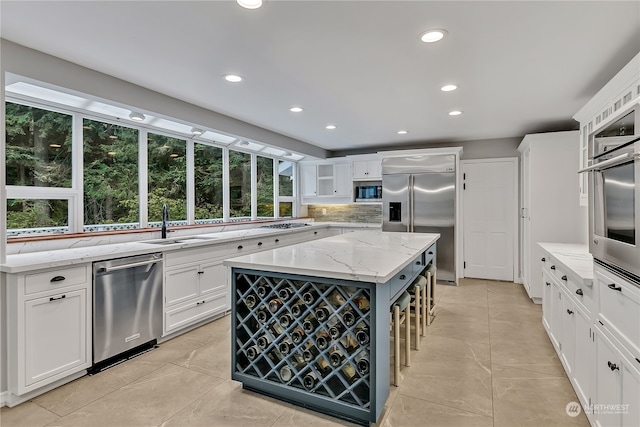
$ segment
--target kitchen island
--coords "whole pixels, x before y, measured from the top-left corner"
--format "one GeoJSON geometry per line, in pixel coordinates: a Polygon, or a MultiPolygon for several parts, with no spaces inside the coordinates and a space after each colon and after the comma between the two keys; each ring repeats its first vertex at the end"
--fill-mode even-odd
{"type": "Polygon", "coordinates": [[[322,412],[362,424],[375,423],[381,414],[389,394],[390,339],[389,335],[390,305],[435,258],[438,234],[367,231],[360,231],[225,260],[224,264],[232,268],[232,379],[242,382],[243,387],[322,412]]]}

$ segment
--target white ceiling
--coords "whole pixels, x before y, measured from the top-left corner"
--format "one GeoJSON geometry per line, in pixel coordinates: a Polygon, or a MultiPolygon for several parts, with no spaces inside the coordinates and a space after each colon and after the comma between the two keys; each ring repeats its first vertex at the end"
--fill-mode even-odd
{"type": "Polygon", "coordinates": [[[43,1],[0,1],[1,37],[17,43],[328,150],[351,150],[402,145],[523,136],[527,133],[578,128],[571,117],[640,50],[640,2],[582,1],[485,2],[481,1],[267,1],[259,10],[245,10],[232,1],[43,1]],[[434,45],[420,42],[419,35],[429,28],[446,28],[449,36],[434,45]],[[246,81],[231,85],[221,78],[226,73],[240,73],[246,81]],[[445,83],[456,83],[460,89],[446,94],[438,90],[445,83]],[[291,105],[302,105],[304,112],[295,114],[288,111],[291,105]],[[455,108],[465,113],[455,118],[446,114],[455,108]],[[329,122],[338,125],[334,131],[324,129],[329,122]],[[408,135],[397,135],[399,129],[409,130],[408,135]]]}

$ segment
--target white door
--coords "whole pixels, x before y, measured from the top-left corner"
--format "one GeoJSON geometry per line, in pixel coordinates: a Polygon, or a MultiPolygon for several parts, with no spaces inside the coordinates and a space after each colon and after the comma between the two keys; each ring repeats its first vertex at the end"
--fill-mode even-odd
{"type": "Polygon", "coordinates": [[[510,281],[514,281],[514,256],[516,245],[516,231],[517,205],[516,201],[517,177],[517,158],[462,161],[463,181],[463,218],[464,276],[469,277],[510,281]]]}

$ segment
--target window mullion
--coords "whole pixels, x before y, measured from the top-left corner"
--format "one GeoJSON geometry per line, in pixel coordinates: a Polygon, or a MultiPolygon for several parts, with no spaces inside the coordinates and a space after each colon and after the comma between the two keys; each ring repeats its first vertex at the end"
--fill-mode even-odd
{"type": "Polygon", "coordinates": [[[274,206],[273,213],[274,218],[280,218],[279,205],[279,160],[273,159],[273,206],[274,206]]]}
{"type": "Polygon", "coordinates": [[[75,193],[72,203],[69,204],[69,226],[70,232],[80,232],[84,231],[84,196],[83,187],[84,183],[83,134],[83,117],[77,113],[72,115],[72,187],[75,193]]]}
{"type": "Polygon", "coordinates": [[[138,135],[138,173],[139,187],[138,191],[139,195],[139,216],[140,228],[148,228],[148,148],[148,133],[146,129],[140,129],[138,135]]]}
{"type": "Polygon", "coordinates": [[[251,189],[250,187],[251,193],[251,220],[257,220],[257,154],[251,154],[251,189]]]}
{"type": "Polygon", "coordinates": [[[187,224],[195,224],[195,156],[194,140],[186,140],[186,175],[187,219],[187,224]]]}
{"type": "Polygon", "coordinates": [[[230,195],[229,156],[229,148],[224,147],[222,152],[223,168],[223,222],[230,222],[230,195]]]}

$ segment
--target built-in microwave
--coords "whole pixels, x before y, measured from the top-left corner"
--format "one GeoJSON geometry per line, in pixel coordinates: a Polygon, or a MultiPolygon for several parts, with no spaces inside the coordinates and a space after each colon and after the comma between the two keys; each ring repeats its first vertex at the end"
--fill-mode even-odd
{"type": "Polygon", "coordinates": [[[591,165],[583,170],[589,173],[589,213],[590,251],[595,259],[636,277],[640,277],[640,128],[640,97],[592,132],[589,137],[589,150],[591,165]]]}
{"type": "Polygon", "coordinates": [[[382,185],[368,185],[366,186],[356,186],[356,202],[378,201],[382,201],[382,185]]]}

